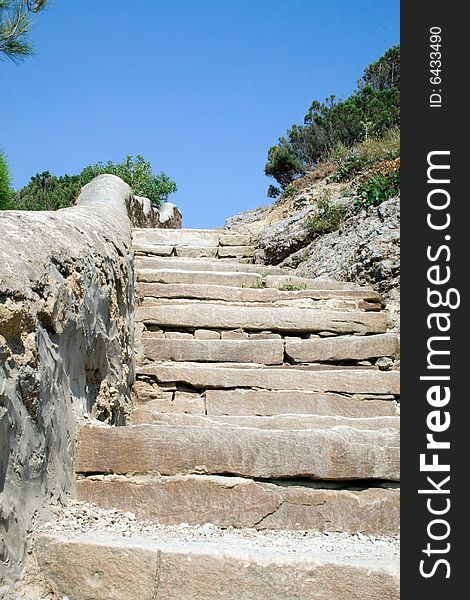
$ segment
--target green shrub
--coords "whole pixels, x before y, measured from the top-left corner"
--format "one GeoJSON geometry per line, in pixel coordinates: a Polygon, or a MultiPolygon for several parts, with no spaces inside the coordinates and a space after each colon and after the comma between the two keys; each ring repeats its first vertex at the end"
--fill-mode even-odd
{"type": "Polygon", "coordinates": [[[8,165],[5,157],[1,151],[0,153],[0,210],[7,210],[12,208],[12,191],[10,185],[10,177],[8,165]]]}
{"type": "Polygon", "coordinates": [[[135,159],[130,155],[121,163],[114,163],[110,161],[104,164],[99,162],[86,167],[77,175],[66,175],[59,177],[53,175],[48,171],[33,176],[30,182],[16,194],[15,203],[15,208],[25,210],[55,210],[73,205],[82,187],[95,177],[102,174],[113,174],[118,176],[131,186],[137,195],[149,198],[154,206],[158,207],[161,203],[167,200],[168,196],[176,190],[176,185],[165,173],[154,174],[150,164],[139,154],[135,159]]]}
{"type": "Polygon", "coordinates": [[[376,206],[398,194],[400,187],[400,170],[397,169],[387,174],[379,173],[371,176],[365,181],[359,185],[355,205],[360,208],[361,207],[376,206]]]}
{"type": "Polygon", "coordinates": [[[294,285],[289,283],[285,283],[280,287],[280,291],[298,291],[305,290],[306,288],[306,284],[302,285],[294,285]]]}
{"type": "Polygon", "coordinates": [[[100,162],[85,168],[81,171],[80,177],[84,184],[89,182],[98,175],[107,173],[116,175],[122,179],[131,186],[136,195],[148,197],[156,208],[162,203],[167,200],[169,195],[177,190],[176,184],[164,173],[154,174],[150,162],[145,160],[142,155],[137,155],[135,159],[129,154],[122,163],[113,163],[111,160],[104,164],[100,162]]]}
{"type": "Polygon", "coordinates": [[[302,173],[300,162],[293,152],[286,146],[279,145],[270,148],[268,152],[268,160],[265,166],[265,175],[274,177],[279,184],[284,188],[288,186],[293,181],[295,177],[302,173]]]}
{"type": "Polygon", "coordinates": [[[346,213],[346,207],[339,205],[332,204],[329,193],[326,193],[317,200],[317,213],[307,221],[307,229],[313,234],[322,234],[329,233],[338,229],[346,213]]]}
{"type": "Polygon", "coordinates": [[[279,188],[273,185],[269,185],[267,192],[267,197],[272,198],[276,198],[280,195],[281,191],[279,188]]]}

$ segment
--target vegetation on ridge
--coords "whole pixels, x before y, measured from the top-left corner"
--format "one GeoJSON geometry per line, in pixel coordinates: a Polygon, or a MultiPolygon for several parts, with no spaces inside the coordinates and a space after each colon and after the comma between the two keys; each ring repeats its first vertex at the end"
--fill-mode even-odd
{"type": "MultiPolygon", "coordinates": [[[[364,155],[351,150],[362,143],[373,147],[380,138],[387,137],[391,129],[397,131],[400,119],[400,46],[392,47],[380,58],[366,68],[356,90],[345,100],[336,100],[335,96],[331,96],[322,103],[314,99],[302,125],[293,125],[284,137],[280,138],[278,144],[268,149],[268,158],[265,168],[266,175],[271,176],[279,183],[283,192],[299,177],[335,155],[342,155],[337,175],[340,180],[361,169],[365,164],[364,155]]],[[[272,197],[281,192],[271,185],[267,194],[272,197]]]]}
{"type": "Polygon", "coordinates": [[[132,187],[136,195],[148,197],[156,208],[167,199],[169,195],[177,190],[176,185],[165,173],[154,174],[150,162],[144,159],[140,154],[135,157],[128,156],[120,163],[115,163],[111,161],[104,163],[99,162],[86,167],[77,175],[65,175],[58,177],[53,175],[48,171],[39,173],[32,177],[29,183],[14,195],[11,207],[17,210],[55,210],[73,205],[79,193],[82,186],[90,182],[96,176],[107,173],[117,175],[132,187]]]}

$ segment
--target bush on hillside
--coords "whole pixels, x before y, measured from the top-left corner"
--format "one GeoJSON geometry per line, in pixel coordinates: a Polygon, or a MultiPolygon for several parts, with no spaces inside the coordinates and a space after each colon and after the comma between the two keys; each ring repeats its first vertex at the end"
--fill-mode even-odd
{"type": "Polygon", "coordinates": [[[55,210],[73,205],[80,191],[81,187],[88,183],[95,177],[101,174],[114,174],[118,176],[131,186],[136,194],[150,199],[153,205],[157,207],[163,202],[167,200],[169,195],[176,190],[176,184],[163,172],[156,175],[152,172],[151,164],[140,155],[135,158],[128,156],[122,163],[114,163],[110,161],[106,163],[96,163],[86,167],[77,175],[54,176],[48,171],[33,176],[30,182],[15,195],[15,208],[26,210],[55,210]]]}
{"type": "Polygon", "coordinates": [[[368,168],[381,161],[388,160],[393,160],[400,156],[400,134],[398,128],[392,128],[379,138],[368,138],[353,148],[343,152],[344,146],[340,146],[341,156],[339,152],[332,152],[328,158],[338,165],[331,179],[338,182],[346,181],[350,179],[368,168]],[[334,153],[338,158],[333,157],[334,153]]]}
{"type": "Polygon", "coordinates": [[[357,208],[372,206],[376,206],[398,194],[400,187],[400,167],[395,165],[398,161],[385,162],[383,167],[379,169],[373,174],[369,176],[358,186],[355,204],[357,208]]]}
{"type": "Polygon", "coordinates": [[[315,215],[308,219],[306,224],[309,231],[313,234],[322,234],[329,233],[338,229],[346,214],[346,207],[333,204],[329,193],[324,193],[317,201],[317,211],[315,215]]]}

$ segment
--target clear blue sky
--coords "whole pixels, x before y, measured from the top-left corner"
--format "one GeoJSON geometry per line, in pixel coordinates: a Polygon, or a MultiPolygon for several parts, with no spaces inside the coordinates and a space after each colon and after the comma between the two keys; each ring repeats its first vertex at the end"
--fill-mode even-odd
{"type": "Polygon", "coordinates": [[[21,187],[37,172],[48,170],[55,174],[74,173],[93,161],[121,160],[128,154],[143,154],[159,172],[163,170],[177,182],[178,192],[169,198],[181,207],[186,227],[218,227],[232,214],[268,203],[265,192],[270,182],[263,172],[267,149],[295,122],[301,122],[313,98],[321,100],[332,93],[341,98],[350,94],[364,67],[399,40],[399,0],[54,0],[49,11],[38,15],[32,36],[38,54],[18,67],[8,62],[0,62],[0,144],[9,159],[14,187],[21,187]]]}

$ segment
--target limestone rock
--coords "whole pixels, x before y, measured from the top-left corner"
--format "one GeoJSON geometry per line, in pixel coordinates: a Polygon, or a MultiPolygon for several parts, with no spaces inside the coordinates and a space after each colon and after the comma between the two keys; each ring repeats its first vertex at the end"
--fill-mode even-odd
{"type": "Polygon", "coordinates": [[[253,305],[245,306],[198,302],[185,304],[162,304],[151,306],[138,307],[136,311],[136,320],[162,327],[206,328],[229,329],[241,328],[256,330],[313,332],[329,331],[345,334],[354,333],[363,335],[367,333],[380,333],[386,331],[387,325],[387,318],[384,313],[345,311],[329,311],[285,308],[281,307],[266,307],[253,305]]]}
{"type": "Polygon", "coordinates": [[[272,390],[293,390],[342,393],[349,394],[388,394],[399,395],[400,383],[400,377],[397,371],[384,372],[370,369],[351,369],[347,368],[331,370],[311,370],[291,368],[238,368],[215,364],[210,366],[196,363],[161,363],[144,365],[137,368],[137,374],[150,376],[163,383],[168,382],[178,382],[190,385],[198,389],[257,388],[272,390]]]}
{"type": "Polygon", "coordinates": [[[87,478],[77,481],[77,499],[109,509],[130,510],[140,519],[147,519],[170,525],[184,523],[191,525],[202,525],[207,522],[226,528],[231,526],[242,528],[332,531],[360,532],[372,535],[399,535],[399,490],[372,488],[361,491],[315,489],[302,486],[281,486],[242,478],[198,475],[170,477],[137,477],[111,480],[87,478]]]}
{"type": "Polygon", "coordinates": [[[182,222],[182,215],[179,209],[173,204],[169,202],[165,202],[160,206],[159,211],[159,226],[163,228],[170,229],[174,229],[181,228],[182,222]]]}
{"type": "Polygon", "coordinates": [[[266,429],[218,424],[209,427],[161,424],[113,427],[82,426],[79,431],[75,467],[78,473],[114,473],[118,474],[158,472],[163,475],[173,475],[187,473],[219,474],[224,473],[256,478],[302,477],[323,480],[377,479],[399,481],[399,438],[397,430],[361,430],[351,426],[321,427],[293,430],[266,429]]]}
{"type": "Polygon", "coordinates": [[[173,361],[232,362],[244,363],[255,362],[268,365],[283,364],[284,345],[282,340],[247,340],[207,339],[177,340],[144,338],[145,356],[151,360],[158,361],[173,361]]]}
{"type": "Polygon", "coordinates": [[[277,547],[272,551],[254,538],[250,548],[239,551],[227,543],[191,543],[175,540],[149,541],[144,538],[132,541],[117,537],[83,534],[70,538],[42,534],[36,543],[38,562],[47,580],[53,588],[75,600],[152,600],[158,597],[167,600],[233,600],[237,598],[245,600],[277,600],[281,598],[296,600],[353,600],[399,600],[399,577],[397,559],[390,553],[356,553],[338,550],[334,552],[325,551],[319,541],[317,551],[303,552],[297,555],[283,551],[277,547]]]}

